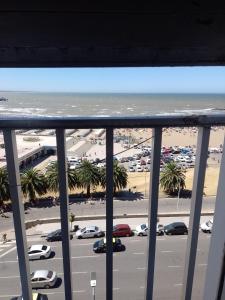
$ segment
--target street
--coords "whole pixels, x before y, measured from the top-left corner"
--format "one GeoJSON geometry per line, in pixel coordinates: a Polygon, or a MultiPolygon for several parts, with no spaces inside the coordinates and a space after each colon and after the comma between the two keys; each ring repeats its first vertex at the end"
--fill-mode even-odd
{"type": "MultiPolygon", "coordinates": [[[[127,238],[121,238],[122,242],[126,247],[126,251],[113,254],[113,287],[114,299],[135,300],[143,300],[145,285],[146,257],[147,237],[140,237],[135,236],[127,238]]],[[[167,300],[179,299],[181,293],[185,254],[187,236],[159,236],[157,240],[154,291],[154,299],[167,300]]],[[[105,300],[105,254],[95,254],[92,250],[92,245],[96,239],[77,240],[75,237],[71,242],[71,248],[73,279],[73,283],[74,299],[81,300],[88,300],[92,299],[92,291],[90,285],[90,272],[96,272],[97,281],[96,292],[96,300],[105,300]]],[[[9,300],[12,296],[20,294],[20,287],[18,265],[15,243],[12,243],[1,249],[3,249],[0,253],[0,299],[9,300]]],[[[64,298],[63,291],[63,274],[61,242],[48,243],[54,252],[53,257],[45,260],[30,261],[30,270],[45,269],[56,271],[58,275],[59,279],[56,287],[48,290],[40,289],[39,292],[48,294],[50,300],[61,300],[64,298]]],[[[210,234],[205,234],[200,231],[197,253],[196,265],[192,299],[202,299],[202,292],[207,261],[207,257],[210,238],[210,234]]],[[[27,239],[29,245],[46,243],[43,237],[31,237],[27,239]]]]}

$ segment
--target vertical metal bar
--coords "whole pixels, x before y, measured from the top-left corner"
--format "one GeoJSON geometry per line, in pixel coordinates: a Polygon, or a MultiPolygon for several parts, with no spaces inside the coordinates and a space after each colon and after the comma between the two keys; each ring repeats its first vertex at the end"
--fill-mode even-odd
{"type": "Polygon", "coordinates": [[[17,248],[19,266],[21,286],[22,288],[22,295],[24,300],[32,300],[32,293],[30,279],[30,269],[27,251],[27,244],[25,227],[24,216],[24,208],[22,199],[21,194],[21,186],[18,159],[15,130],[6,130],[4,132],[4,139],[6,156],[8,176],[10,191],[10,195],[12,203],[13,216],[14,226],[17,248]]]}
{"type": "Polygon", "coordinates": [[[216,199],[215,209],[213,222],[213,226],[208,257],[208,263],[206,273],[205,283],[204,290],[204,295],[203,300],[218,300],[218,295],[223,266],[224,265],[225,245],[225,229],[224,231],[225,225],[225,139],[224,137],[223,152],[221,162],[219,178],[216,199]]]}
{"type": "Polygon", "coordinates": [[[56,132],[57,147],[58,167],[59,190],[60,206],[61,225],[62,235],[62,244],[63,260],[64,278],[65,300],[69,300],[73,299],[72,274],[71,262],[70,243],[70,234],[68,218],[68,208],[69,204],[68,193],[68,178],[66,157],[65,134],[65,129],[57,129],[56,132]]]}
{"type": "Polygon", "coordinates": [[[187,241],[186,255],[184,273],[183,282],[182,299],[189,300],[191,299],[194,273],[198,239],[199,227],[201,213],[203,192],[205,176],[206,166],[208,154],[208,148],[210,132],[210,127],[200,127],[198,133],[197,145],[196,160],[193,182],[192,195],[190,215],[189,224],[189,233],[187,241]]]}
{"type": "Polygon", "coordinates": [[[160,169],[161,142],[162,138],[162,128],[154,128],[152,131],[152,158],[150,178],[150,192],[149,197],[148,220],[148,226],[150,226],[148,237],[147,265],[147,274],[145,298],[147,300],[151,300],[153,297],[153,288],[154,276],[155,258],[156,238],[157,222],[158,200],[159,179],[160,169]]]}
{"type": "Polygon", "coordinates": [[[106,300],[113,300],[113,249],[112,240],[113,218],[113,128],[107,128],[106,131],[106,233],[107,231],[106,240],[106,300]]]}

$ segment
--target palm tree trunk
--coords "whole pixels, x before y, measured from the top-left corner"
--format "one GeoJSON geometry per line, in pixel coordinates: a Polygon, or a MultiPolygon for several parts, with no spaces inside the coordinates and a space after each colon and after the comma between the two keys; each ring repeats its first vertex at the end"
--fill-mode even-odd
{"type": "Polygon", "coordinates": [[[90,185],[88,185],[87,188],[87,196],[89,199],[90,195],[90,185]]]}

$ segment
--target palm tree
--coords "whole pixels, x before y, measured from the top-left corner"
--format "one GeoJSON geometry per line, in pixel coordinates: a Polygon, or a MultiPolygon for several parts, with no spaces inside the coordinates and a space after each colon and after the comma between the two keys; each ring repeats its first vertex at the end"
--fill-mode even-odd
{"type": "MultiPolygon", "coordinates": [[[[119,190],[123,188],[126,188],[127,184],[128,176],[125,167],[119,165],[117,161],[114,161],[113,166],[113,190],[115,195],[116,190],[119,190]]],[[[105,189],[106,185],[106,168],[102,168],[101,171],[101,184],[105,189]]]]}
{"type": "MultiPolygon", "coordinates": [[[[58,163],[55,161],[54,161],[47,167],[46,176],[48,187],[49,190],[54,192],[57,193],[59,189],[58,172],[58,163]]],[[[75,189],[73,188],[78,187],[80,186],[76,170],[71,170],[69,167],[67,171],[68,177],[68,186],[70,190],[75,189]]]]}
{"type": "Polygon", "coordinates": [[[9,200],[10,198],[9,186],[7,170],[4,168],[0,168],[0,206],[2,206],[4,201],[9,200]]]}
{"type": "Polygon", "coordinates": [[[33,201],[37,198],[37,196],[45,195],[43,194],[47,193],[47,184],[45,176],[38,170],[31,168],[33,169],[28,169],[24,171],[21,175],[21,183],[22,191],[25,197],[29,197],[30,201],[34,202],[33,201]]]}
{"type": "Polygon", "coordinates": [[[160,176],[160,184],[164,191],[169,194],[173,194],[176,190],[179,193],[180,190],[185,188],[185,175],[182,169],[174,162],[170,162],[166,164],[165,167],[160,176]]]}
{"type": "Polygon", "coordinates": [[[78,169],[77,168],[79,182],[82,187],[87,188],[87,197],[90,197],[90,192],[91,186],[92,186],[96,187],[100,182],[100,172],[99,168],[87,160],[83,160],[80,165],[78,169]]]}

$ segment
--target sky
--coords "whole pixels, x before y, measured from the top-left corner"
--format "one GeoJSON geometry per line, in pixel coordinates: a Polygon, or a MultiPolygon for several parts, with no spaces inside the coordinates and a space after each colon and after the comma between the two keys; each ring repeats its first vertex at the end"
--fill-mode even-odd
{"type": "Polygon", "coordinates": [[[155,68],[29,68],[7,68],[0,68],[0,91],[27,91],[50,92],[67,92],[90,93],[225,93],[225,67],[166,67],[155,68]]]}

